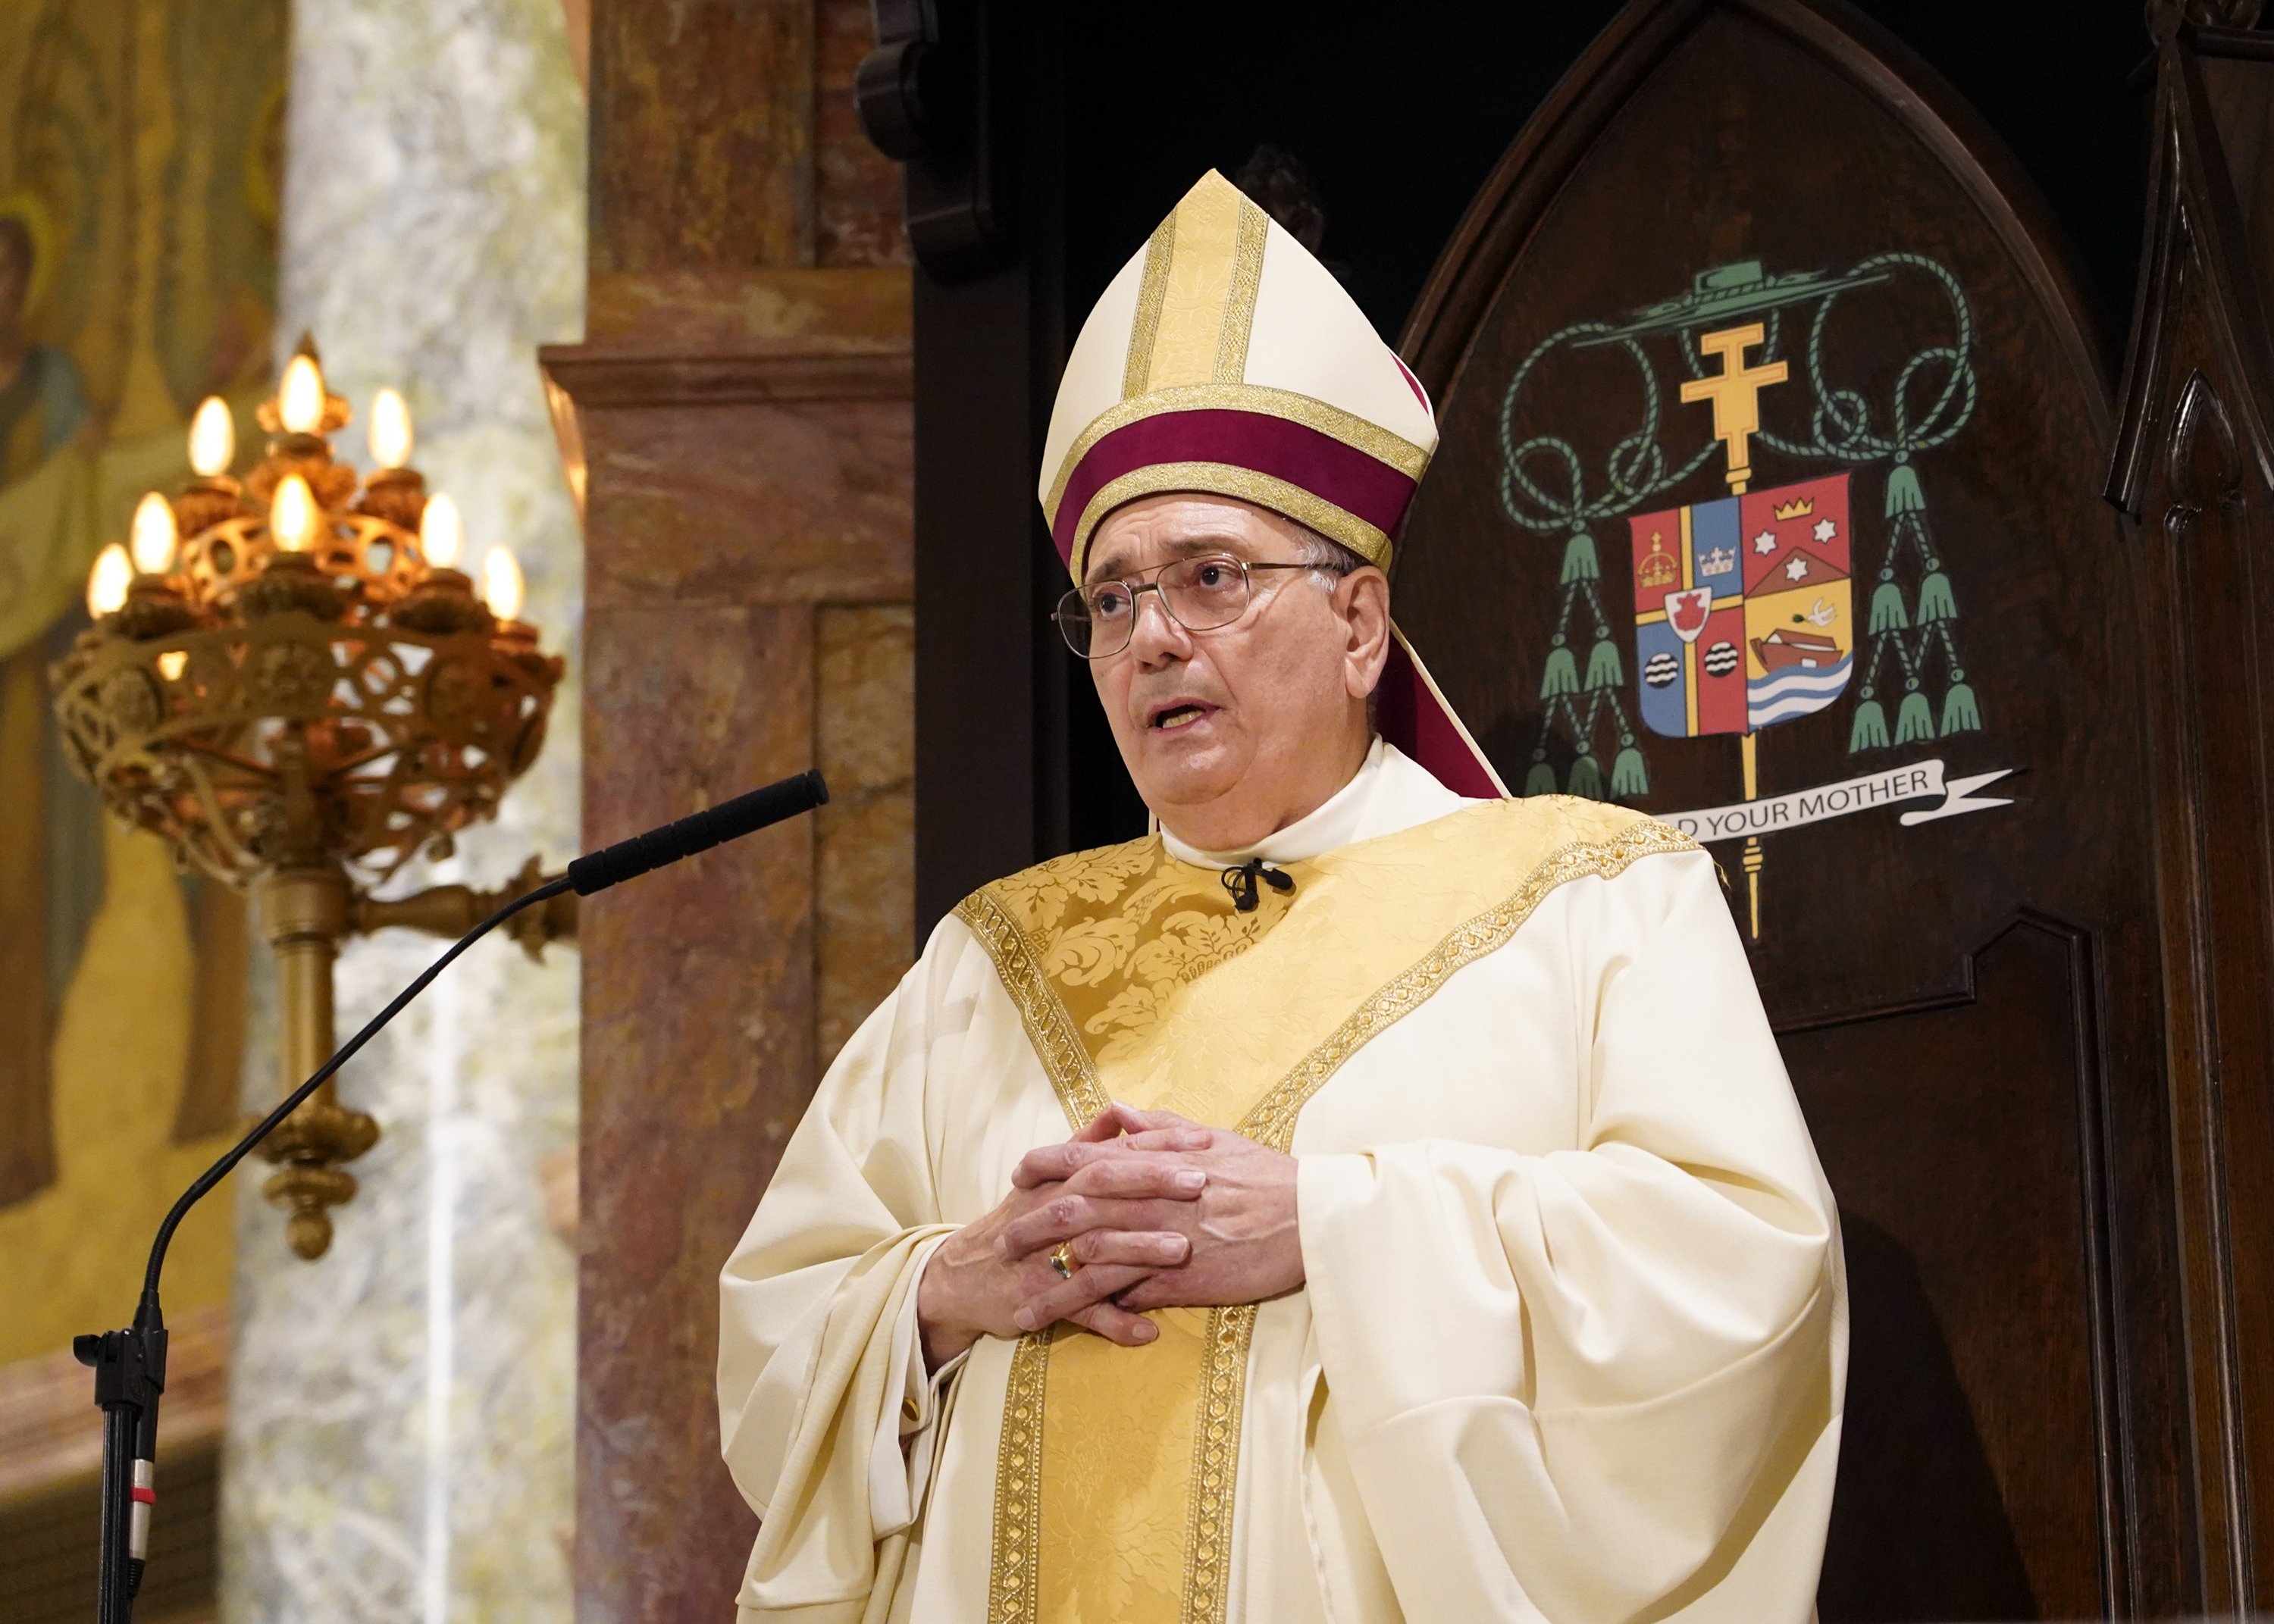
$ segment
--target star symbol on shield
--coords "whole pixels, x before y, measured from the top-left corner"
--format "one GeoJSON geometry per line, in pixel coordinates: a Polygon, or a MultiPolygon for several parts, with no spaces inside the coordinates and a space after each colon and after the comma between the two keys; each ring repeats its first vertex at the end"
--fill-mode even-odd
{"type": "Polygon", "coordinates": [[[1788,579],[1796,582],[1805,579],[1809,572],[1808,563],[1804,557],[1796,555],[1785,565],[1783,572],[1788,579]]]}
{"type": "Polygon", "coordinates": [[[1834,521],[1825,518],[1817,522],[1813,528],[1813,538],[1819,544],[1829,543],[1837,534],[1837,526],[1834,521]]]}
{"type": "Polygon", "coordinates": [[[1755,537],[1752,544],[1756,553],[1762,555],[1767,555],[1775,549],[1775,538],[1773,532],[1765,530],[1755,537]]]}

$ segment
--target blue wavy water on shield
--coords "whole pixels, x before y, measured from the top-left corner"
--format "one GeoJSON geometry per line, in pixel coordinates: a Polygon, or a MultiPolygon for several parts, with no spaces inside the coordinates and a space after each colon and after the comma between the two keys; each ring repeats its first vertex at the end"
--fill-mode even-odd
{"type": "Polygon", "coordinates": [[[1843,657],[1836,665],[1821,667],[1792,667],[1747,681],[1748,717],[1751,728],[1757,729],[1825,708],[1845,688],[1852,668],[1852,657],[1843,657]]]}
{"type": "Polygon", "coordinates": [[[1691,736],[1687,717],[1686,678],[1683,645],[1669,626],[1661,620],[1638,626],[1637,642],[1641,714],[1645,724],[1653,733],[1674,739],[1691,736]]]}

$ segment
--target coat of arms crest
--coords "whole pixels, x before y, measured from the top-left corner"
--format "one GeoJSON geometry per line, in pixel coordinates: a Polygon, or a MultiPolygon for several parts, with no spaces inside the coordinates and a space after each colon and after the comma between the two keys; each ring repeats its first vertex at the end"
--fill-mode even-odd
{"type": "MultiPolygon", "coordinates": [[[[1981,729],[1980,708],[1959,656],[1957,597],[1931,530],[1916,458],[1960,432],[1976,405],[1969,310],[1955,276],[1924,256],[1890,252],[1842,272],[1769,275],[1753,260],[1701,273],[1687,293],[1614,322],[1582,321],[1544,338],[1516,369],[1502,404],[1502,507],[1525,529],[1566,533],[1558,620],[1541,677],[1542,730],[1524,790],[1629,799],[1651,791],[1642,733],[1680,740],[1732,735],[1740,741],[1744,803],[1691,816],[1706,838],[1743,837],[1753,933],[1759,935],[1760,826],[1741,815],[1758,797],[1756,741],[1762,731],[1851,700],[1847,749],[1856,756],[1981,729]],[[1544,433],[1517,442],[1510,430],[1517,400],[1538,363],[1553,350],[1621,348],[1644,383],[1642,428],[1616,445],[1595,489],[1571,445],[1544,433]],[[1946,298],[1953,333],[1901,366],[1883,410],[1832,376],[1825,352],[1828,315],[1841,297],[1906,275],[1924,276],[1946,298]],[[1665,415],[1653,356],[1667,339],[1685,371],[1678,402],[1711,408],[1711,437],[1677,464],[1658,442],[1665,415]],[[1592,524],[1623,519],[1630,548],[1633,688],[1619,657],[1592,524]],[[1800,383],[1813,398],[1804,437],[1770,432],[1760,423],[1763,390],[1800,383]],[[1760,490],[1752,488],[1755,441],[1790,460],[1834,463],[1833,471],[1760,490]],[[1725,493],[1671,507],[1646,506],[1704,470],[1721,453],[1725,493]],[[1872,477],[1886,523],[1875,538],[1855,534],[1854,485],[1872,477]],[[1854,575],[1877,566],[1860,632],[1854,575]],[[1562,481],[1540,479],[1534,461],[1561,467],[1562,481]],[[1593,634],[1583,675],[1574,644],[1593,634]]],[[[1967,798],[1987,777],[1944,782],[1939,761],[1881,771],[1905,796],[1948,793],[1942,809],[1905,815],[1906,823],[2001,802],[1967,798]]],[[[1785,809],[1799,823],[1823,815],[1804,808],[1785,809]]]]}
{"type": "Polygon", "coordinates": [[[1845,690],[1853,669],[1848,475],[1841,475],[1630,517],[1639,716],[1653,733],[1676,738],[1747,733],[1824,709],[1845,690]]]}

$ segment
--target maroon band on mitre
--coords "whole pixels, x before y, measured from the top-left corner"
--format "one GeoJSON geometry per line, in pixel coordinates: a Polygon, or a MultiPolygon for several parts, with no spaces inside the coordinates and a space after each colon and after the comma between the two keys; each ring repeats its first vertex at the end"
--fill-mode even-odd
{"type": "Polygon", "coordinates": [[[1101,438],[1086,454],[1067,480],[1051,529],[1062,560],[1071,560],[1077,528],[1091,500],[1111,482],[1148,466],[1202,461],[1233,465],[1285,482],[1328,501],[1387,535],[1394,535],[1417,485],[1414,480],[1393,467],[1316,429],[1269,414],[1217,408],[1163,412],[1133,422],[1101,438]]]}

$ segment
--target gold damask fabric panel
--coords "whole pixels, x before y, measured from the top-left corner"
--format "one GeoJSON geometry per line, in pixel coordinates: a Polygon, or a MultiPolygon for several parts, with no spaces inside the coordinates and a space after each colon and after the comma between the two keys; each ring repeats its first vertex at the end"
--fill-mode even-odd
{"type": "MultiPolygon", "coordinates": [[[[1084,1124],[1112,1098],[1147,1108],[1182,1109],[1197,1119],[1231,1125],[1272,1080],[1260,1074],[1226,1075],[1232,1086],[1220,1093],[1186,1096],[1183,1107],[1121,1091],[1108,1073],[1137,1033],[1168,1019],[1187,985],[1253,947],[1288,917],[1291,902],[1267,886],[1252,913],[1239,913],[1217,869],[1186,865],[1171,857],[1157,837],[1053,861],[983,889],[958,910],[991,956],[1073,1125],[1084,1124]]],[[[1299,890],[1305,866],[1291,865],[1299,890]]]]}
{"type": "MultiPolygon", "coordinates": [[[[1458,970],[1506,944],[1549,893],[1570,881],[1587,877],[1613,878],[1634,861],[1650,855],[1698,850],[1695,841],[1668,826],[1640,816],[1608,838],[1578,840],[1554,851],[1502,902],[1457,927],[1406,970],[1370,996],[1273,1088],[1239,1125],[1243,1133],[1283,1152],[1289,1151],[1303,1104],[1364,1044],[1426,1002],[1458,970]]],[[[1532,801],[1565,801],[1564,797],[1534,797],[1532,801]]]]}
{"type": "MultiPolygon", "coordinates": [[[[1409,831],[1286,867],[1297,885],[1291,898],[1265,889],[1254,913],[1239,914],[1216,872],[1177,862],[1156,838],[1058,860],[987,888],[958,910],[986,946],[1074,1124],[1108,1098],[1224,1124],[1287,1151],[1303,1104],[1363,1045],[1425,1002],[1457,970],[1505,944],[1552,891],[1575,878],[1614,876],[1644,855],[1696,849],[1686,837],[1650,819],[1588,801],[1545,797],[1481,804],[1409,831]]],[[[1090,1624],[1105,1620],[1211,1624],[1224,1618],[1253,1305],[1156,1313],[1160,1337],[1133,1350],[1068,1327],[1022,1340],[1013,1359],[1013,1402],[998,1467],[990,1619],[1000,1624],[1090,1624]]]]}
{"type": "Polygon", "coordinates": [[[1244,1124],[1276,1085],[1293,1086],[1299,1067],[1321,1079],[1346,1055],[1328,1051],[1345,1023],[1372,1011],[1343,1041],[1360,1043],[1434,987],[1432,956],[1495,938],[1494,922],[1504,915],[1518,923],[1550,889],[1632,850],[1690,848],[1684,838],[1638,815],[1571,797],[1480,803],[1424,825],[1286,866],[1293,893],[1261,888],[1254,912],[1239,914],[1216,870],[1177,862],[1155,838],[1057,860],[984,889],[960,911],[992,956],[1063,1098],[1103,1096],[1226,1126],[1244,1124]]]}
{"type": "Polygon", "coordinates": [[[988,953],[1020,1015],[1022,1025],[1072,1125],[1077,1129],[1103,1111],[1108,1101],[1098,1086],[1088,1051],[1062,1001],[1053,995],[1048,978],[1035,962],[1034,942],[999,898],[984,891],[966,898],[955,912],[988,953]]]}
{"type": "Polygon", "coordinates": [[[1067,1326],[1050,1341],[1040,1463],[1036,1583],[1039,1620],[1099,1624],[1176,1624],[1185,1614],[1195,1403],[1210,1349],[1208,1309],[1164,1309],[1150,1315],[1159,1335],[1135,1361],[1113,1357],[1132,1350],[1067,1326]],[[1108,1412],[1123,1419],[1107,1439],[1096,1429],[1108,1412]],[[1102,1392],[1115,1395],[1112,1413],[1099,1405],[1102,1392]]]}

